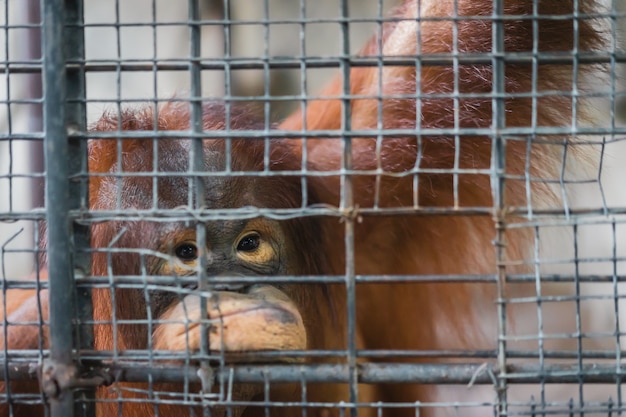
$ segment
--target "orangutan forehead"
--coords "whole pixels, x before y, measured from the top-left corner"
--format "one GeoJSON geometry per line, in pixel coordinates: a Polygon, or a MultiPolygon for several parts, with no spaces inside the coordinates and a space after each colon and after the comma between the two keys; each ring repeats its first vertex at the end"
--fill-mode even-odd
{"type": "MultiPolygon", "coordinates": [[[[204,222],[207,232],[207,241],[213,241],[232,240],[248,227],[260,228],[267,231],[267,226],[263,226],[267,219],[238,219],[236,220],[215,220],[204,222]]],[[[159,236],[157,240],[162,249],[167,249],[166,246],[172,242],[177,242],[181,240],[195,241],[196,230],[197,222],[177,222],[167,223],[157,223],[159,231],[159,236]]]]}
{"type": "MultiPolygon", "coordinates": [[[[263,168],[263,142],[255,139],[246,140],[239,138],[233,138],[228,141],[224,139],[202,139],[202,158],[203,163],[198,171],[217,172],[226,172],[228,168],[235,171],[257,171],[263,168]]],[[[156,169],[160,172],[193,172],[189,169],[195,165],[191,161],[194,157],[193,142],[189,139],[159,139],[156,169]]],[[[153,170],[152,148],[146,154],[144,165],[146,171],[153,170]]],[[[138,159],[135,154],[132,159],[138,159]]]]}
{"type": "MultiPolygon", "coordinates": [[[[101,187],[100,200],[102,209],[125,209],[146,210],[154,207],[154,200],[158,209],[198,208],[197,199],[197,190],[194,180],[182,175],[175,175],[161,175],[156,180],[156,189],[153,186],[155,179],[148,174],[139,176],[127,177],[121,179],[114,177],[106,177],[101,187]],[[118,201],[117,197],[120,193],[125,197],[118,201]],[[117,207],[118,202],[121,206],[117,207]]],[[[243,177],[226,177],[219,175],[202,178],[203,202],[201,206],[207,209],[234,209],[249,206],[261,206],[265,205],[253,191],[257,183],[243,177]]]]}

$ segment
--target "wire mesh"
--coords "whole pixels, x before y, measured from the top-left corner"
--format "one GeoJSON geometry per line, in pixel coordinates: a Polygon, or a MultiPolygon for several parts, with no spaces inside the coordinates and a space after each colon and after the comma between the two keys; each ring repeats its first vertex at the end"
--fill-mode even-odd
{"type": "Polygon", "coordinates": [[[0,256],[2,280],[2,331],[0,416],[347,415],[355,416],[622,415],[622,383],[625,207],[621,183],[624,125],[623,48],[620,43],[626,8],[623,0],[452,0],[282,1],[47,0],[3,3],[0,104],[0,256]]]}

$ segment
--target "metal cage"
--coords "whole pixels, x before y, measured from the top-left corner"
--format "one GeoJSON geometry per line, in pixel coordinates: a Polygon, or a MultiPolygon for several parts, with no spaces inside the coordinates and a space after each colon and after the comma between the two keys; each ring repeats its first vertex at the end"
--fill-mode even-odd
{"type": "Polygon", "coordinates": [[[622,336],[624,261],[624,192],[620,184],[624,112],[623,51],[619,40],[626,10],[623,0],[608,0],[589,9],[590,1],[477,1],[491,8],[467,13],[471,0],[407,1],[417,11],[408,13],[399,1],[159,0],[22,0],[3,2],[0,117],[0,258],[3,298],[0,416],[256,415],[603,416],[622,415],[622,336]],[[301,317],[309,341],[280,339],[281,328],[300,316],[277,319],[277,331],[255,321],[231,339],[220,293],[247,294],[272,288],[256,298],[265,302],[275,289],[288,298],[301,317]],[[542,31],[553,22],[567,22],[573,44],[554,52],[542,31]],[[384,43],[407,22],[414,49],[397,53],[384,43]],[[320,252],[313,265],[294,272],[290,262],[308,251],[320,252]],[[369,345],[359,326],[366,317],[382,333],[369,345]],[[224,236],[246,229],[253,221],[258,230],[228,247],[224,236]],[[512,32],[520,25],[529,47],[512,51],[512,32]],[[255,333],[270,335],[267,349],[246,349],[255,333]],[[487,33],[485,44],[472,50],[471,30],[487,33]],[[411,154],[407,166],[385,165],[400,152],[411,154]],[[391,308],[406,309],[415,291],[415,312],[392,316],[391,308]],[[236,268],[247,255],[268,264],[236,268]],[[549,15],[541,8],[554,2],[567,11],[549,15]],[[194,244],[175,246],[179,227],[194,244]],[[585,24],[596,30],[595,47],[586,39],[585,24]],[[447,108],[435,122],[428,106],[447,108]],[[340,81],[329,95],[321,88],[334,78],[340,81]],[[331,143],[336,154],[321,155],[317,148],[331,143]],[[341,297],[325,314],[317,305],[341,297]],[[326,343],[311,337],[311,328],[324,332],[326,343]],[[413,86],[413,91],[392,90],[397,82],[413,86]],[[372,34],[371,53],[358,52],[372,34]],[[386,146],[395,141],[405,143],[386,155],[386,146]],[[414,344],[384,341],[389,334],[414,344]],[[407,261],[407,242],[415,242],[415,249],[407,261]],[[385,269],[404,262],[420,267],[385,269]],[[239,155],[257,152],[253,163],[239,155]],[[369,148],[371,166],[360,159],[369,148]],[[323,116],[306,118],[313,107],[323,116]],[[296,202],[277,202],[292,193],[296,202]],[[262,239],[280,230],[275,242],[262,239]],[[291,114],[296,125],[281,124],[291,114]],[[276,156],[282,148],[299,150],[276,156]]]}

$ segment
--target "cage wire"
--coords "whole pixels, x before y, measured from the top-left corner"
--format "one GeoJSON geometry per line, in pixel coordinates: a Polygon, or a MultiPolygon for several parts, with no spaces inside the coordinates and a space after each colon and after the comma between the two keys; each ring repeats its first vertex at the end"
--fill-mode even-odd
{"type": "Polygon", "coordinates": [[[488,11],[472,9],[470,0],[412,2],[413,15],[397,0],[249,1],[84,0],[4,1],[3,5],[0,163],[0,243],[3,305],[0,416],[219,415],[613,416],[624,413],[622,388],[625,208],[622,174],[624,103],[622,32],[626,1],[607,0],[591,10],[588,1],[550,2],[546,14],[540,1],[476,1],[488,11]],[[571,42],[562,50],[550,51],[545,22],[569,23],[571,42]],[[507,27],[524,27],[528,48],[516,53],[507,27]],[[358,53],[373,34],[369,55],[358,53]],[[487,42],[474,51],[471,42],[487,42]],[[335,78],[335,89],[323,90],[335,78]]]}

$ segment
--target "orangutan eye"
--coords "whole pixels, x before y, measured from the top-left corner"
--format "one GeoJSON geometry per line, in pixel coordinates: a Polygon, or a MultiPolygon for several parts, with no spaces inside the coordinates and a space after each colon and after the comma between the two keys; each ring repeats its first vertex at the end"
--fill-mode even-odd
{"type": "Polygon", "coordinates": [[[175,248],[175,253],[178,258],[185,261],[189,261],[197,259],[197,247],[194,245],[189,243],[185,243],[180,245],[175,248]]]}
{"type": "Polygon", "coordinates": [[[252,252],[256,251],[259,247],[261,242],[260,237],[257,233],[252,233],[243,237],[238,243],[237,247],[237,251],[244,252],[252,252]]]}

